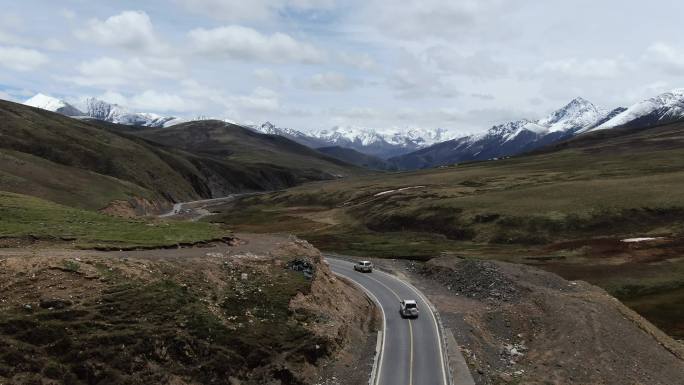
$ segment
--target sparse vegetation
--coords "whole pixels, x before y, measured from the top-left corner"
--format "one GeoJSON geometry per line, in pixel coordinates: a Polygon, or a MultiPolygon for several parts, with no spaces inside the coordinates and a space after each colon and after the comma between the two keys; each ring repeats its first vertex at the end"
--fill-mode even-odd
{"type": "Polygon", "coordinates": [[[276,190],[310,181],[334,179],[338,177],[365,173],[365,170],[326,156],[313,150],[281,137],[256,134],[244,128],[216,121],[209,121],[177,127],[172,131],[134,128],[96,121],[80,120],[6,101],[0,102],[0,190],[35,196],[69,206],[92,210],[104,209],[113,201],[127,201],[145,199],[150,207],[141,207],[143,213],[157,212],[163,204],[229,195],[234,192],[276,190]],[[208,139],[204,136],[209,132],[214,135],[208,139]],[[165,137],[172,132],[172,138],[165,137]]]}
{"type": "Polygon", "coordinates": [[[48,380],[74,385],[100,383],[135,384],[169,383],[226,384],[238,383],[248,385],[275,383],[298,385],[311,382],[323,360],[332,358],[370,320],[369,303],[351,288],[333,279],[314,249],[296,243],[282,242],[257,257],[253,254],[230,256],[219,253],[205,254],[205,250],[178,258],[156,257],[150,259],[107,255],[90,256],[88,252],[80,252],[78,261],[65,257],[25,256],[2,259],[0,273],[2,285],[0,321],[0,383],[37,383],[48,380]],[[305,258],[317,267],[313,279],[285,267],[294,256],[305,258]],[[343,301],[342,307],[311,303],[312,298],[326,297],[333,292],[343,301]],[[351,312],[358,315],[354,321],[345,319],[351,312]]]}
{"type": "Polygon", "coordinates": [[[226,237],[230,233],[219,226],[203,223],[175,222],[119,218],[93,212],[70,208],[37,198],[0,191],[0,239],[16,239],[28,241],[39,241],[58,242],[72,245],[79,248],[100,247],[122,248],[131,247],[156,247],[198,242],[226,237]]]}
{"type": "MultiPolygon", "coordinates": [[[[538,265],[573,279],[584,279],[604,287],[628,303],[644,293],[626,294],[625,286],[635,283],[653,291],[649,295],[668,292],[682,284],[684,262],[677,258],[678,244],[684,235],[684,146],[680,133],[684,124],[679,123],[648,129],[600,133],[597,141],[592,135],[578,138],[554,152],[541,152],[534,155],[416,172],[373,176],[323,183],[313,183],[281,192],[246,198],[223,207],[226,213],[206,220],[225,223],[237,230],[272,232],[293,232],[325,250],[355,255],[427,259],[442,254],[498,259],[538,265]],[[642,236],[663,237],[669,241],[658,245],[631,246],[619,243],[621,239],[642,236]],[[605,240],[613,245],[607,248],[591,247],[593,240],[605,240]],[[671,272],[652,277],[660,268],[671,272]],[[651,252],[651,258],[641,257],[651,252]]],[[[658,317],[681,315],[681,304],[675,301],[651,313],[658,317]]],[[[669,333],[684,335],[684,330],[668,328],[669,333]]]]}

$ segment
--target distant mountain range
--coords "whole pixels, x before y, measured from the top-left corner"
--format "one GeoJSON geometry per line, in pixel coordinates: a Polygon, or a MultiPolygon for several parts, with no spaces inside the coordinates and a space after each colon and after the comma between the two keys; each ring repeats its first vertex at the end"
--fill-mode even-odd
{"type": "Polygon", "coordinates": [[[658,124],[668,123],[680,120],[684,118],[684,89],[675,89],[637,103],[628,108],[623,109],[608,120],[595,127],[586,131],[592,131],[615,128],[616,127],[643,127],[658,124]]]}
{"type": "Polygon", "coordinates": [[[39,108],[59,113],[68,116],[76,118],[90,118],[118,124],[153,127],[168,127],[172,125],[181,123],[187,121],[183,119],[172,117],[167,117],[151,113],[138,113],[128,111],[125,107],[93,98],[89,98],[84,101],[83,106],[79,108],[65,101],[39,93],[26,101],[24,104],[30,106],[39,108]]]}
{"type": "Polygon", "coordinates": [[[494,159],[506,157],[523,153],[574,137],[585,132],[623,127],[647,127],[655,124],[666,123],[684,119],[684,90],[674,90],[640,102],[628,108],[619,107],[612,110],[605,110],[582,98],[577,98],[558,110],[539,120],[533,121],[523,119],[494,126],[483,134],[462,137],[440,143],[403,155],[388,160],[400,169],[414,169],[434,167],[462,162],[494,159]]]}
{"type": "MultiPolygon", "coordinates": [[[[248,125],[244,126],[258,132],[285,137],[312,148],[333,147],[341,147],[355,150],[364,154],[384,159],[404,154],[453,138],[445,129],[428,130],[423,129],[386,130],[381,132],[373,129],[352,127],[335,127],[331,129],[319,130],[312,133],[304,133],[294,129],[277,127],[269,122],[259,125],[248,125]]],[[[63,100],[42,94],[38,94],[28,100],[23,104],[59,113],[76,118],[90,118],[118,124],[157,128],[168,127],[189,121],[202,120],[221,120],[234,124],[232,120],[200,117],[192,120],[163,116],[152,113],[131,112],[125,107],[94,98],[88,98],[83,103],[79,103],[78,107],[63,100]]],[[[358,163],[368,162],[368,159],[359,159],[358,163]]]]}
{"type": "Polygon", "coordinates": [[[270,121],[258,126],[251,126],[251,128],[262,133],[281,135],[305,145],[316,148],[327,147],[342,147],[352,149],[362,153],[384,159],[408,153],[453,138],[454,134],[449,133],[446,129],[439,128],[434,130],[422,129],[406,129],[381,131],[367,128],[337,126],[330,129],[319,130],[308,134],[293,129],[276,127],[270,121]]]}
{"type": "Polygon", "coordinates": [[[525,152],[569,138],[584,130],[593,128],[616,112],[603,110],[583,98],[577,98],[558,110],[541,119],[533,121],[525,119],[501,124],[492,127],[484,134],[467,136],[447,141],[410,153],[388,160],[402,169],[415,169],[432,167],[468,161],[500,158],[525,152]]]}
{"type": "MultiPolygon", "coordinates": [[[[580,97],[541,119],[535,120],[522,119],[493,126],[485,133],[459,137],[445,129],[421,129],[379,130],[355,127],[337,127],[306,133],[295,129],[278,127],[270,122],[246,127],[260,133],[282,136],[350,163],[374,169],[413,169],[433,167],[461,162],[493,159],[516,155],[564,140],[586,132],[625,126],[630,127],[645,126],[684,119],[684,88],[664,93],[626,108],[620,107],[610,110],[603,109],[580,97]]],[[[72,117],[97,119],[120,124],[160,128],[182,123],[187,120],[148,113],[134,113],[121,106],[92,98],[88,99],[80,109],[62,100],[41,94],[38,94],[24,103],[72,117]]]]}

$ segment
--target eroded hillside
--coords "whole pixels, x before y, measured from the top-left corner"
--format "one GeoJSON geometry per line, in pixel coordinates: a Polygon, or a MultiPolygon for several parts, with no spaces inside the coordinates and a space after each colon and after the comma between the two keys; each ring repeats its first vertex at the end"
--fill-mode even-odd
{"type": "Polygon", "coordinates": [[[353,384],[367,381],[368,369],[365,346],[374,346],[374,312],[368,299],[333,275],[316,250],[306,243],[292,238],[248,237],[236,245],[203,249],[110,253],[13,249],[4,249],[0,258],[0,339],[3,349],[0,353],[0,383],[133,384],[168,383],[179,384],[307,384],[337,376],[353,384]],[[312,269],[313,275],[291,269],[293,261],[312,269]],[[353,373],[344,373],[350,367],[355,368],[353,373]]]}
{"type": "Polygon", "coordinates": [[[683,384],[684,360],[684,345],[674,340],[601,289],[581,281],[568,281],[556,275],[528,266],[499,262],[440,257],[424,263],[393,261],[376,261],[383,267],[409,279],[424,291],[439,310],[449,338],[458,343],[477,384],[683,384]]]}

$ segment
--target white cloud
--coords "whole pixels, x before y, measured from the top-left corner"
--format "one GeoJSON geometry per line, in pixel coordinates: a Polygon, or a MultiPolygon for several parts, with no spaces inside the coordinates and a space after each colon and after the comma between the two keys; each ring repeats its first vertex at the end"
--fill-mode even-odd
{"type": "Polygon", "coordinates": [[[398,91],[399,95],[404,98],[423,98],[427,97],[438,98],[453,98],[461,95],[460,87],[457,81],[453,76],[437,74],[420,68],[413,67],[409,68],[400,68],[390,75],[387,82],[394,90],[398,91]]]}
{"type": "Polygon", "coordinates": [[[49,58],[41,52],[31,49],[27,49],[19,47],[9,46],[0,46],[0,66],[3,66],[12,70],[21,71],[31,71],[47,63],[49,58]]]}
{"type": "Polygon", "coordinates": [[[231,97],[229,101],[240,109],[248,110],[248,112],[274,112],[280,110],[280,103],[278,95],[275,91],[262,87],[257,87],[250,95],[231,97]]]}
{"type": "Polygon", "coordinates": [[[356,82],[350,79],[346,76],[344,74],[332,72],[328,72],[326,73],[321,73],[313,75],[307,82],[307,86],[313,90],[320,91],[345,91],[350,89],[356,85],[356,82]]]}
{"type": "Polygon", "coordinates": [[[237,60],[256,60],[279,63],[285,62],[320,63],[324,61],[325,57],[324,53],[312,45],[307,43],[298,41],[286,34],[278,32],[271,35],[265,35],[254,29],[235,25],[208,29],[200,28],[190,31],[189,35],[198,52],[209,55],[222,55],[237,60]]]}
{"type": "Polygon", "coordinates": [[[495,96],[491,94],[474,92],[476,93],[471,93],[470,97],[476,98],[482,100],[490,101],[491,100],[495,100],[495,96]]]}
{"type": "Polygon", "coordinates": [[[491,55],[482,51],[470,54],[464,53],[459,50],[455,50],[447,46],[441,44],[433,46],[426,50],[418,54],[420,60],[428,65],[434,65],[438,70],[452,74],[456,74],[479,78],[492,78],[504,76],[508,73],[508,69],[504,63],[496,59],[491,55]]]}
{"type": "Polygon", "coordinates": [[[145,58],[147,59],[136,58],[132,58],[125,60],[121,60],[109,57],[104,57],[83,62],[78,67],[79,75],[67,78],[78,85],[89,86],[105,86],[126,85],[135,86],[139,83],[151,82],[160,78],[165,79],[176,79],[180,77],[183,71],[183,63],[177,60],[145,58]]]}
{"type": "Polygon", "coordinates": [[[663,42],[657,42],[648,47],[644,58],[647,62],[656,64],[666,72],[671,74],[680,76],[684,75],[684,51],[678,49],[673,46],[663,42]]]}
{"type": "Polygon", "coordinates": [[[135,111],[172,112],[182,112],[191,111],[199,107],[195,101],[184,96],[173,93],[162,92],[150,89],[143,92],[132,95],[128,97],[118,92],[109,90],[104,93],[97,96],[97,99],[122,106],[135,111]]]}
{"type": "Polygon", "coordinates": [[[20,36],[4,31],[0,30],[0,43],[16,45],[27,45],[28,41],[28,40],[20,36]]]}
{"type": "Polygon", "coordinates": [[[582,60],[575,58],[569,58],[567,59],[544,61],[537,69],[537,73],[555,73],[560,75],[581,78],[615,78],[622,74],[626,66],[619,60],[610,58],[596,59],[593,58],[582,60]]]}
{"type": "MultiPolygon", "coordinates": [[[[486,33],[495,31],[480,30],[483,21],[495,19],[496,10],[501,11],[505,7],[511,7],[503,0],[462,0],[454,1],[432,0],[403,0],[399,1],[377,0],[369,0],[362,16],[363,20],[384,36],[390,35],[405,40],[419,41],[436,37],[442,39],[449,37],[455,37],[461,40],[486,33]]],[[[498,26],[501,31],[507,26],[503,23],[498,26]]]]}
{"type": "Polygon", "coordinates": [[[279,13],[287,9],[301,10],[306,11],[320,9],[332,9],[336,4],[336,0],[224,0],[177,0],[189,10],[193,12],[204,14],[216,19],[228,21],[241,21],[245,20],[256,21],[268,20],[276,18],[279,13]]]}
{"type": "Polygon", "coordinates": [[[283,85],[284,81],[280,74],[270,69],[264,68],[260,68],[253,71],[253,75],[259,82],[259,83],[268,85],[273,86],[279,86],[283,85]]]}
{"type": "Polygon", "coordinates": [[[169,111],[190,111],[198,107],[197,106],[178,95],[151,90],[147,90],[142,93],[134,95],[130,100],[131,106],[137,109],[143,110],[168,112],[169,111]]]}
{"type": "Polygon", "coordinates": [[[338,54],[340,61],[345,64],[356,68],[362,70],[371,70],[376,68],[376,64],[373,58],[367,53],[352,53],[345,52],[338,54]]]}
{"type": "Polygon", "coordinates": [[[104,93],[98,96],[97,95],[97,99],[105,101],[109,103],[117,104],[123,106],[128,106],[129,104],[128,98],[120,93],[108,90],[104,93]]]}
{"type": "Polygon", "coordinates": [[[63,9],[60,11],[60,15],[66,19],[68,20],[72,20],[76,19],[77,15],[76,14],[73,10],[67,9],[63,9]]]}
{"type": "Polygon", "coordinates": [[[133,51],[156,53],[164,50],[164,45],[157,36],[149,16],[145,12],[139,11],[124,11],[103,21],[98,19],[92,19],[88,21],[86,28],[76,31],[76,36],[83,40],[96,44],[119,47],[133,51]]]}

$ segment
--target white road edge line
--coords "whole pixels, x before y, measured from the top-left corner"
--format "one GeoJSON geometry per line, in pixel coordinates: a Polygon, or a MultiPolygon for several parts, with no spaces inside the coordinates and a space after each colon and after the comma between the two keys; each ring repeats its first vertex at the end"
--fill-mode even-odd
{"type": "Polygon", "coordinates": [[[430,313],[431,315],[440,340],[438,345],[439,349],[440,357],[442,358],[440,362],[443,380],[443,385],[449,385],[451,382],[447,380],[447,374],[444,360],[449,358],[444,357],[443,349],[444,339],[443,337],[444,333],[442,329],[435,316],[436,308],[421,292],[410,283],[400,279],[396,276],[377,269],[377,271],[401,282],[411,289],[415,293],[430,307],[430,313]]]}
{"type": "Polygon", "coordinates": [[[376,296],[362,285],[354,280],[353,278],[333,271],[334,274],[345,278],[356,286],[362,289],[376,304],[381,310],[383,321],[381,348],[376,355],[371,373],[371,377],[369,380],[369,385],[377,385],[380,380],[382,367],[382,363],[384,356],[386,329],[386,317],[384,309],[382,305],[376,296]]]}
{"type": "MultiPolygon", "coordinates": [[[[414,342],[413,329],[412,324],[410,318],[408,321],[409,328],[410,346],[409,373],[409,385],[413,385],[413,378],[414,346],[414,342]]],[[[371,276],[367,276],[367,278],[379,284],[384,287],[391,293],[400,301],[402,301],[402,297],[394,290],[379,280],[371,276]]],[[[393,279],[403,284],[405,284],[403,281],[394,276],[388,275],[393,279]]],[[[440,337],[439,332],[439,328],[437,328],[438,338],[440,337]]],[[[441,355],[441,347],[440,349],[440,357],[441,355]]],[[[443,356],[442,358],[442,365],[443,363],[443,356]]],[[[429,302],[425,302],[429,304],[430,306],[429,302]]]]}

